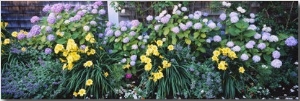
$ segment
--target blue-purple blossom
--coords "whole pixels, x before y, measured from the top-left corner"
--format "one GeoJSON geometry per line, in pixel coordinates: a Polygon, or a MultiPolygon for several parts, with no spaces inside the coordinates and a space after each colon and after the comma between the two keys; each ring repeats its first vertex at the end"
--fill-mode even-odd
{"type": "Polygon", "coordinates": [[[132,31],[128,34],[131,36],[135,36],[136,34],[136,32],[132,31]]]}
{"type": "Polygon", "coordinates": [[[49,34],[47,37],[48,42],[49,41],[51,41],[55,40],[55,36],[53,34],[49,34]]]}
{"type": "Polygon", "coordinates": [[[195,23],[193,27],[195,29],[201,29],[202,28],[202,24],[198,22],[199,23],[195,23]]]}
{"type": "Polygon", "coordinates": [[[188,29],[189,28],[185,25],[181,23],[179,25],[180,29],[182,29],[184,31],[188,29]]]}
{"type": "Polygon", "coordinates": [[[251,19],[253,18],[249,19],[250,24],[251,23],[254,23],[255,21],[255,19],[251,19]]]}
{"type": "Polygon", "coordinates": [[[98,13],[97,9],[92,9],[91,13],[93,14],[97,14],[98,13]]]}
{"type": "Polygon", "coordinates": [[[100,15],[102,15],[106,14],[106,11],[104,9],[100,9],[99,12],[100,15]]]}
{"type": "Polygon", "coordinates": [[[51,54],[52,53],[52,49],[50,48],[46,48],[44,52],[46,53],[44,54],[51,54]]]}
{"type": "Polygon", "coordinates": [[[251,49],[255,46],[254,45],[248,42],[249,43],[246,43],[245,47],[249,49],[251,49]]]}
{"type": "Polygon", "coordinates": [[[162,17],[157,16],[156,15],[155,20],[159,21],[161,18],[162,17]]]}
{"type": "Polygon", "coordinates": [[[220,21],[219,23],[218,21],[217,26],[220,28],[224,27],[223,26],[220,21]]]}
{"type": "Polygon", "coordinates": [[[121,61],[121,63],[125,63],[127,61],[126,58],[123,58],[121,61]]]}
{"type": "Polygon", "coordinates": [[[44,12],[49,12],[51,8],[51,6],[49,5],[45,5],[43,9],[41,10],[44,12]]]}
{"type": "Polygon", "coordinates": [[[26,38],[31,38],[36,35],[33,34],[33,33],[29,32],[26,36],[26,38]]]}
{"type": "MultiPolygon", "coordinates": [[[[189,20],[186,24],[187,27],[189,28],[193,26],[193,23],[190,21],[189,20]]],[[[200,24],[202,25],[201,22],[200,24]]]]}
{"type": "Polygon", "coordinates": [[[51,14],[47,17],[47,22],[50,24],[54,24],[56,22],[56,18],[55,15],[51,14]]]}
{"type": "Polygon", "coordinates": [[[250,26],[249,24],[248,30],[254,30],[254,32],[257,28],[255,25],[251,24],[250,26]]]}
{"type": "Polygon", "coordinates": [[[138,49],[138,45],[135,44],[130,47],[134,50],[138,49]]]}
{"type": "Polygon", "coordinates": [[[255,45],[257,43],[255,41],[251,40],[247,43],[251,43],[249,44],[255,45]]]}
{"type": "Polygon", "coordinates": [[[256,39],[260,39],[261,38],[261,34],[257,33],[254,35],[255,40],[256,39]]]}
{"type": "Polygon", "coordinates": [[[275,60],[276,59],[280,58],[280,52],[276,50],[272,52],[272,56],[275,60]]]}
{"type": "Polygon", "coordinates": [[[101,6],[103,4],[102,1],[96,1],[96,3],[95,1],[93,5],[101,6]]]}
{"type": "Polygon", "coordinates": [[[121,26],[121,31],[126,31],[127,29],[127,27],[123,26],[122,28],[121,26]]]}
{"type": "Polygon", "coordinates": [[[181,13],[180,9],[179,11],[178,9],[176,12],[177,15],[180,15],[181,13]]]}
{"type": "Polygon", "coordinates": [[[32,22],[30,23],[35,23],[39,21],[41,19],[37,16],[33,16],[30,21],[32,22]]]}
{"type": "Polygon", "coordinates": [[[112,34],[114,33],[113,30],[109,29],[108,29],[105,34],[105,36],[109,37],[114,35],[112,34]]]}
{"type": "Polygon", "coordinates": [[[199,14],[194,14],[193,19],[199,20],[198,19],[202,16],[199,14]]]}
{"type": "Polygon", "coordinates": [[[122,27],[126,26],[127,24],[128,23],[124,21],[120,21],[119,26],[122,27]]]}
{"type": "Polygon", "coordinates": [[[132,19],[131,24],[132,27],[136,27],[141,23],[137,20],[133,20],[132,19]]]}
{"type": "Polygon", "coordinates": [[[148,21],[152,21],[153,20],[153,16],[149,15],[146,17],[147,22],[148,21]]]}
{"type": "Polygon", "coordinates": [[[271,67],[272,66],[275,68],[280,68],[282,65],[282,61],[278,59],[274,59],[271,63],[271,67]]]}
{"type": "Polygon", "coordinates": [[[223,22],[226,18],[226,14],[224,13],[223,13],[222,14],[221,13],[219,17],[223,22]]]}
{"type": "Polygon", "coordinates": [[[18,54],[22,52],[22,51],[16,48],[12,47],[10,50],[11,53],[15,53],[18,54]]]}
{"type": "Polygon", "coordinates": [[[116,30],[118,31],[115,31],[114,35],[116,36],[114,37],[119,37],[121,35],[121,31],[120,30],[116,30]]]}
{"type": "Polygon", "coordinates": [[[130,61],[136,61],[137,57],[137,55],[131,55],[130,59],[132,60],[130,61]]]}
{"type": "Polygon", "coordinates": [[[219,35],[215,35],[213,38],[213,41],[216,42],[220,42],[222,40],[220,36],[219,35]]]}
{"type": "Polygon", "coordinates": [[[177,26],[172,28],[171,27],[171,31],[175,33],[176,34],[178,34],[180,30],[177,26]]]}
{"type": "Polygon", "coordinates": [[[258,48],[262,50],[266,48],[266,44],[264,43],[260,43],[257,45],[257,49],[258,48]]]}
{"type": "Polygon", "coordinates": [[[85,13],[82,9],[81,11],[78,11],[76,15],[83,16],[85,15],[85,13]]]}
{"type": "Polygon", "coordinates": [[[271,35],[270,33],[264,32],[262,34],[262,40],[268,40],[271,35]]]}
{"type": "Polygon", "coordinates": [[[55,4],[51,7],[51,11],[55,13],[60,13],[63,9],[64,8],[62,3],[57,3],[59,4],[55,4]]]}
{"type": "Polygon", "coordinates": [[[31,33],[35,36],[40,34],[41,28],[39,25],[35,25],[31,28],[30,33],[31,33]]]}
{"type": "Polygon", "coordinates": [[[207,43],[211,43],[212,38],[211,40],[211,38],[207,38],[206,41],[207,43]]]}
{"type": "Polygon", "coordinates": [[[250,13],[250,17],[253,18],[255,18],[255,14],[254,13],[250,13]]]}
{"type": "Polygon", "coordinates": [[[52,27],[50,26],[46,26],[46,31],[47,33],[51,33],[52,31],[52,27]]]}
{"type": "Polygon", "coordinates": [[[240,58],[243,60],[241,61],[245,61],[249,59],[249,56],[246,54],[242,54],[240,58]]]}
{"type": "Polygon", "coordinates": [[[103,33],[99,33],[98,36],[99,38],[103,38],[104,34],[103,33]]]}
{"type": "Polygon", "coordinates": [[[132,66],[133,66],[137,63],[135,61],[131,61],[130,64],[132,66]]]}
{"type": "Polygon", "coordinates": [[[210,22],[209,24],[208,22],[208,27],[212,29],[216,28],[216,24],[214,22],[210,22]]]}
{"type": "Polygon", "coordinates": [[[285,44],[290,47],[295,46],[296,46],[298,42],[297,39],[296,39],[292,36],[291,36],[285,40],[285,44]]]}
{"type": "Polygon", "coordinates": [[[107,27],[111,27],[113,24],[112,23],[108,21],[106,24],[107,27]]]}
{"type": "Polygon", "coordinates": [[[165,16],[161,18],[160,21],[164,24],[168,23],[170,18],[165,16]]]}
{"type": "Polygon", "coordinates": [[[25,38],[27,36],[25,34],[21,33],[20,32],[17,36],[18,40],[21,40],[25,38]]]}
{"type": "Polygon", "coordinates": [[[193,19],[194,17],[194,15],[192,14],[190,14],[188,15],[189,19],[193,19]]]}
{"type": "Polygon", "coordinates": [[[277,36],[275,35],[271,35],[268,40],[270,41],[268,42],[277,42],[279,40],[277,36]]]}
{"type": "Polygon", "coordinates": [[[240,46],[237,45],[233,47],[232,50],[236,52],[239,52],[241,50],[240,46]]]}
{"type": "Polygon", "coordinates": [[[204,17],[207,17],[208,15],[207,11],[206,13],[205,11],[203,14],[204,17]]]}
{"type": "Polygon", "coordinates": [[[185,12],[186,10],[187,12],[187,8],[185,7],[181,7],[181,11],[185,12]]]}
{"type": "Polygon", "coordinates": [[[256,55],[255,54],[252,58],[252,59],[255,63],[260,61],[261,60],[260,56],[256,55]]]}
{"type": "Polygon", "coordinates": [[[231,23],[235,23],[239,21],[239,18],[236,16],[232,16],[234,17],[230,17],[230,19],[231,23]]]}
{"type": "Polygon", "coordinates": [[[126,36],[123,40],[123,43],[128,43],[130,39],[127,37],[126,36]]]}
{"type": "Polygon", "coordinates": [[[226,46],[229,47],[233,47],[234,45],[235,44],[231,41],[227,42],[226,46]]]}
{"type": "Polygon", "coordinates": [[[65,11],[69,11],[72,6],[71,4],[66,4],[64,5],[65,11]]]}
{"type": "Polygon", "coordinates": [[[232,12],[228,15],[231,17],[237,17],[238,15],[238,13],[234,12],[232,12]]]}

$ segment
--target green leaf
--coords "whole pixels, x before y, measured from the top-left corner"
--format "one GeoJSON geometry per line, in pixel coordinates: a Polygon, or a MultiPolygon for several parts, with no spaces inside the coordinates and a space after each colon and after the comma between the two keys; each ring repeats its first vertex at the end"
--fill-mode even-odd
{"type": "Polygon", "coordinates": [[[83,37],[80,41],[80,44],[82,44],[86,41],[85,40],[83,37]]]}
{"type": "Polygon", "coordinates": [[[72,38],[75,39],[80,35],[78,32],[76,32],[72,34],[72,38]]]}
{"type": "Polygon", "coordinates": [[[62,44],[66,43],[67,40],[63,38],[59,39],[56,41],[58,44],[62,44]]]}
{"type": "Polygon", "coordinates": [[[247,30],[244,35],[246,37],[251,37],[255,35],[257,33],[255,31],[251,30],[247,30]]]}
{"type": "Polygon", "coordinates": [[[283,40],[289,37],[288,34],[284,33],[279,33],[278,35],[279,39],[283,40]]]}
{"type": "Polygon", "coordinates": [[[267,61],[268,64],[271,60],[271,56],[269,55],[264,54],[263,57],[265,61],[267,61]]]}
{"type": "Polygon", "coordinates": [[[41,37],[41,41],[43,44],[46,40],[46,36],[45,35],[41,37]]]}
{"type": "Polygon", "coordinates": [[[177,41],[176,36],[174,33],[172,36],[172,44],[175,45],[177,41]]]}
{"type": "Polygon", "coordinates": [[[180,33],[176,35],[180,38],[178,39],[182,39],[184,37],[184,33],[180,33]]]}
{"type": "Polygon", "coordinates": [[[194,39],[195,39],[201,34],[199,32],[195,32],[194,35],[194,39]]]}
{"type": "MultiPolygon", "coordinates": [[[[206,51],[204,47],[199,47],[196,49],[203,53],[206,53],[206,51]]],[[[200,44],[201,46],[201,43],[200,44]]]]}
{"type": "Polygon", "coordinates": [[[235,31],[240,29],[237,29],[237,28],[233,26],[229,26],[229,27],[225,29],[228,30],[228,33],[233,36],[235,36],[239,35],[238,31],[235,31]]]}
{"type": "Polygon", "coordinates": [[[235,25],[236,27],[242,30],[248,28],[249,24],[248,23],[243,21],[244,20],[242,20],[238,21],[235,25]]]}
{"type": "Polygon", "coordinates": [[[162,30],[164,30],[163,34],[166,35],[169,33],[170,29],[167,27],[166,27],[162,30]]]}

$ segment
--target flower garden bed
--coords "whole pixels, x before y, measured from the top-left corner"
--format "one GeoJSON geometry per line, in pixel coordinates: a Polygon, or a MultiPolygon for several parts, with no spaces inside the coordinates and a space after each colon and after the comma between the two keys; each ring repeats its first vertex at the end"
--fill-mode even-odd
{"type": "Polygon", "coordinates": [[[298,99],[298,52],[297,33],[289,30],[275,30],[268,25],[263,25],[260,17],[237,4],[226,2],[218,2],[226,9],[219,16],[219,23],[203,15],[203,12],[199,11],[188,13],[187,5],[177,4],[172,4],[172,10],[163,10],[157,15],[147,15],[145,23],[138,20],[122,21],[117,26],[107,20],[106,11],[102,6],[102,2],[98,1],[91,4],[73,6],[61,3],[45,6],[42,11],[48,14],[43,17],[33,16],[30,21],[35,24],[30,31],[22,31],[6,32],[7,23],[1,23],[1,69],[2,73],[1,97],[7,99],[60,99],[64,98],[71,99],[278,99],[298,99]]]}

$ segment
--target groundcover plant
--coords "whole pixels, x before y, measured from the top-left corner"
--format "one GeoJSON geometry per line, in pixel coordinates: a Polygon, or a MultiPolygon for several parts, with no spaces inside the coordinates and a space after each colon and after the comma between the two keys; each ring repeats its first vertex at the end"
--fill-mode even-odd
{"type": "MultiPolygon", "coordinates": [[[[34,16],[29,20],[35,25],[28,31],[19,31],[9,32],[4,29],[9,23],[1,22],[1,97],[5,99],[60,99],[64,98],[73,99],[223,99],[245,98],[249,99],[274,98],[273,89],[277,89],[284,85],[290,85],[290,93],[298,92],[297,80],[298,70],[298,57],[296,57],[298,49],[297,33],[278,29],[274,30],[269,23],[263,24],[262,15],[252,13],[240,3],[234,2],[216,2],[222,7],[222,11],[217,20],[208,17],[206,13],[201,11],[188,11],[188,3],[174,2],[165,2],[165,9],[161,9],[153,15],[148,15],[141,21],[137,19],[129,21],[120,21],[118,26],[111,22],[107,21],[107,13],[101,0],[84,5],[73,5],[65,3],[61,3],[45,6],[42,11],[48,15],[40,17],[34,16]]],[[[119,9],[120,4],[112,2],[111,6],[119,9]]],[[[160,4],[153,4],[154,8],[160,4]]]]}

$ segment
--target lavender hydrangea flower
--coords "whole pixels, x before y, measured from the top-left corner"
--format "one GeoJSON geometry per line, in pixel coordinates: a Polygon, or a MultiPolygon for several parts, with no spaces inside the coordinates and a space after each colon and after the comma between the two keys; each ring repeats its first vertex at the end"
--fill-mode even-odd
{"type": "Polygon", "coordinates": [[[102,1],[96,1],[96,3],[95,1],[93,5],[101,6],[103,4],[102,1]]]}
{"type": "Polygon", "coordinates": [[[133,20],[132,19],[131,24],[132,27],[136,27],[141,23],[137,20],[133,20]]]}
{"type": "Polygon", "coordinates": [[[133,66],[137,63],[135,61],[131,61],[130,64],[132,66],[133,66]]]}
{"type": "MultiPolygon", "coordinates": [[[[190,21],[189,20],[186,24],[187,27],[189,28],[193,26],[193,23],[190,21]]],[[[200,24],[202,25],[201,22],[200,24]]],[[[202,27],[202,26],[201,25],[201,27],[202,27]]]]}
{"type": "Polygon", "coordinates": [[[104,34],[103,33],[99,33],[98,36],[99,38],[103,38],[104,34]]]}
{"type": "Polygon", "coordinates": [[[161,17],[157,16],[156,15],[155,20],[160,21],[161,17]]]}
{"type": "Polygon", "coordinates": [[[272,52],[272,56],[275,60],[276,59],[280,58],[280,52],[276,50],[272,52]]]}
{"type": "Polygon", "coordinates": [[[296,39],[292,36],[291,36],[285,40],[285,44],[290,47],[295,46],[296,46],[298,42],[297,39],[296,39]]]}
{"type": "Polygon", "coordinates": [[[71,9],[72,5],[70,4],[65,4],[64,7],[65,9],[63,10],[68,11],[71,9]]]}
{"type": "Polygon", "coordinates": [[[53,32],[52,31],[52,27],[51,26],[47,26],[46,28],[46,32],[49,33],[53,32]]]}
{"type": "Polygon", "coordinates": [[[238,13],[234,12],[232,12],[228,15],[231,17],[239,16],[238,15],[238,13]]]}
{"type": "Polygon", "coordinates": [[[86,46],[87,45],[81,45],[80,48],[81,50],[85,50],[86,46]]]}
{"type": "Polygon", "coordinates": [[[249,44],[255,45],[257,43],[255,41],[251,40],[247,43],[251,43],[249,44]]]}
{"type": "Polygon", "coordinates": [[[152,21],[153,20],[153,16],[149,15],[146,17],[147,22],[148,21],[152,21]]]}
{"type": "Polygon", "coordinates": [[[141,36],[138,36],[138,39],[141,40],[143,39],[143,36],[139,35],[141,36]]]}
{"type": "Polygon", "coordinates": [[[138,45],[135,44],[130,47],[134,50],[138,49],[138,45]]]}
{"type": "Polygon", "coordinates": [[[270,33],[264,32],[262,34],[262,40],[268,40],[271,35],[270,33]]]}
{"type": "Polygon", "coordinates": [[[121,63],[125,63],[127,61],[126,58],[123,58],[121,61],[121,63]]]}
{"type": "Polygon", "coordinates": [[[54,4],[51,8],[51,11],[55,13],[60,13],[63,9],[63,4],[59,3],[58,4],[54,4]]]}
{"type": "Polygon", "coordinates": [[[181,31],[180,30],[177,26],[172,28],[171,27],[171,31],[175,33],[176,34],[177,34],[181,31]]]}
{"type": "Polygon", "coordinates": [[[51,6],[49,5],[45,5],[43,9],[41,10],[44,12],[49,12],[51,10],[51,6]]]}
{"type": "Polygon", "coordinates": [[[75,14],[77,15],[82,16],[86,15],[85,14],[83,10],[79,11],[75,14]]]}
{"type": "Polygon", "coordinates": [[[250,13],[250,17],[253,18],[255,18],[255,14],[254,13],[250,13]]]}
{"type": "Polygon", "coordinates": [[[237,45],[233,47],[232,50],[236,52],[239,52],[241,50],[240,46],[237,45]]]}
{"type": "Polygon", "coordinates": [[[159,20],[164,24],[165,24],[169,22],[170,18],[165,16],[166,17],[163,17],[159,20]]]}
{"type": "Polygon", "coordinates": [[[217,26],[220,28],[224,27],[223,26],[220,21],[219,23],[218,21],[217,26]]]}
{"type": "Polygon", "coordinates": [[[245,46],[246,48],[250,49],[254,47],[254,45],[248,42],[245,46]]]}
{"type": "Polygon", "coordinates": [[[234,16],[230,18],[231,23],[235,23],[239,21],[239,18],[236,16],[234,16]]]}
{"type": "Polygon", "coordinates": [[[128,23],[124,21],[120,21],[119,26],[122,27],[126,26],[127,24],[128,23]]]}
{"type": "Polygon", "coordinates": [[[96,26],[97,25],[96,21],[90,21],[90,23],[92,26],[96,26]]]}
{"type": "Polygon", "coordinates": [[[251,24],[250,26],[249,24],[248,30],[254,30],[254,32],[257,28],[255,25],[251,24]]]}
{"type": "Polygon", "coordinates": [[[213,38],[213,41],[216,42],[220,42],[222,40],[220,36],[219,35],[215,35],[213,38]]]}
{"type": "Polygon", "coordinates": [[[249,56],[246,54],[242,54],[240,58],[243,60],[241,61],[245,61],[249,59],[249,56]]]}
{"type": "Polygon", "coordinates": [[[41,19],[37,16],[33,16],[30,21],[32,22],[30,23],[35,23],[39,21],[41,19]]]}
{"type": "Polygon", "coordinates": [[[89,26],[85,26],[83,27],[84,31],[89,31],[90,29],[90,27],[89,26]]]}
{"type": "Polygon", "coordinates": [[[48,42],[49,41],[51,41],[55,40],[55,36],[53,34],[49,34],[47,37],[48,42]]]}
{"type": "Polygon", "coordinates": [[[114,33],[113,30],[109,29],[108,29],[105,34],[105,36],[109,37],[114,35],[112,34],[114,33]]]}
{"type": "Polygon", "coordinates": [[[40,34],[41,28],[39,25],[35,25],[31,28],[30,33],[31,33],[35,36],[40,34]]]}
{"type": "Polygon", "coordinates": [[[52,53],[52,49],[50,48],[46,48],[44,52],[46,53],[44,54],[51,54],[52,53]]]}
{"type": "Polygon", "coordinates": [[[130,39],[127,37],[126,36],[123,40],[123,43],[128,43],[130,39]]]}
{"type": "Polygon", "coordinates": [[[264,43],[260,43],[257,45],[257,49],[258,48],[262,50],[266,48],[266,44],[264,43]]]}
{"type": "Polygon", "coordinates": [[[93,14],[97,14],[98,13],[97,9],[92,9],[91,13],[93,14]]]}
{"type": "Polygon", "coordinates": [[[255,21],[256,20],[252,18],[248,20],[250,21],[249,22],[253,24],[255,21]]]}
{"type": "Polygon", "coordinates": [[[155,31],[159,31],[158,30],[160,26],[161,25],[155,25],[154,27],[155,31]]]}
{"type": "Polygon", "coordinates": [[[193,19],[194,15],[192,14],[190,14],[188,15],[189,19],[193,19]]]}
{"type": "Polygon", "coordinates": [[[185,7],[181,7],[181,11],[185,12],[186,10],[187,12],[187,8],[185,7]]]}
{"type": "Polygon", "coordinates": [[[120,30],[116,30],[118,31],[115,31],[114,35],[116,36],[114,37],[119,37],[121,35],[121,31],[120,30]]]}
{"type": "Polygon", "coordinates": [[[108,21],[106,24],[107,27],[111,27],[113,24],[112,23],[108,21]]]}
{"type": "Polygon", "coordinates": [[[255,54],[252,58],[252,59],[255,63],[260,61],[261,60],[260,56],[256,55],[255,54]]]}
{"type": "Polygon", "coordinates": [[[274,59],[271,63],[271,67],[272,66],[275,68],[280,68],[282,65],[282,61],[278,59],[274,59]]]}
{"type": "Polygon", "coordinates": [[[227,44],[227,47],[233,47],[234,45],[235,44],[231,41],[227,42],[226,46],[227,44]]]}
{"type": "Polygon", "coordinates": [[[207,17],[209,14],[210,13],[204,12],[203,15],[205,17],[207,17]]]}
{"type": "Polygon", "coordinates": [[[181,13],[180,9],[179,11],[178,9],[176,12],[177,15],[180,15],[181,13]]]}
{"type": "Polygon", "coordinates": [[[207,38],[206,41],[207,43],[211,43],[211,38],[207,38]]]}
{"type": "Polygon", "coordinates": [[[213,29],[217,26],[216,25],[214,22],[210,22],[209,24],[208,22],[208,27],[212,29],[213,29]]]}
{"type": "Polygon", "coordinates": [[[193,27],[195,29],[201,29],[202,28],[202,24],[200,23],[195,23],[193,27]]]}
{"type": "Polygon", "coordinates": [[[277,36],[275,35],[271,35],[268,40],[270,41],[268,42],[277,42],[279,40],[277,36]]]}
{"type": "Polygon", "coordinates": [[[193,19],[199,20],[198,19],[202,16],[198,14],[194,14],[193,19]]]}
{"type": "Polygon", "coordinates": [[[132,61],[136,61],[137,57],[137,55],[131,55],[130,58],[132,61]]]}
{"type": "Polygon", "coordinates": [[[27,36],[25,34],[21,33],[20,32],[17,36],[18,40],[21,40],[25,38],[27,36]]]}
{"type": "Polygon", "coordinates": [[[257,33],[254,35],[255,40],[256,39],[260,39],[261,38],[261,34],[257,33]]]}
{"type": "Polygon", "coordinates": [[[185,25],[181,23],[179,25],[180,29],[182,29],[184,31],[188,29],[189,28],[185,25]]]}
{"type": "Polygon", "coordinates": [[[126,31],[127,29],[127,27],[121,27],[121,31],[126,31]]]}
{"type": "Polygon", "coordinates": [[[100,15],[102,15],[106,14],[106,11],[104,9],[100,9],[99,12],[100,15]]]}
{"type": "Polygon", "coordinates": [[[56,22],[56,18],[55,15],[50,14],[47,18],[47,22],[50,24],[54,24],[56,22]]]}
{"type": "Polygon", "coordinates": [[[226,15],[227,14],[223,13],[222,14],[221,13],[219,17],[222,21],[226,20],[226,15]]]}
{"type": "Polygon", "coordinates": [[[29,32],[26,36],[26,38],[31,38],[35,35],[33,33],[29,32]]]}
{"type": "Polygon", "coordinates": [[[128,34],[131,36],[135,36],[136,34],[136,32],[132,31],[128,34]]]}

